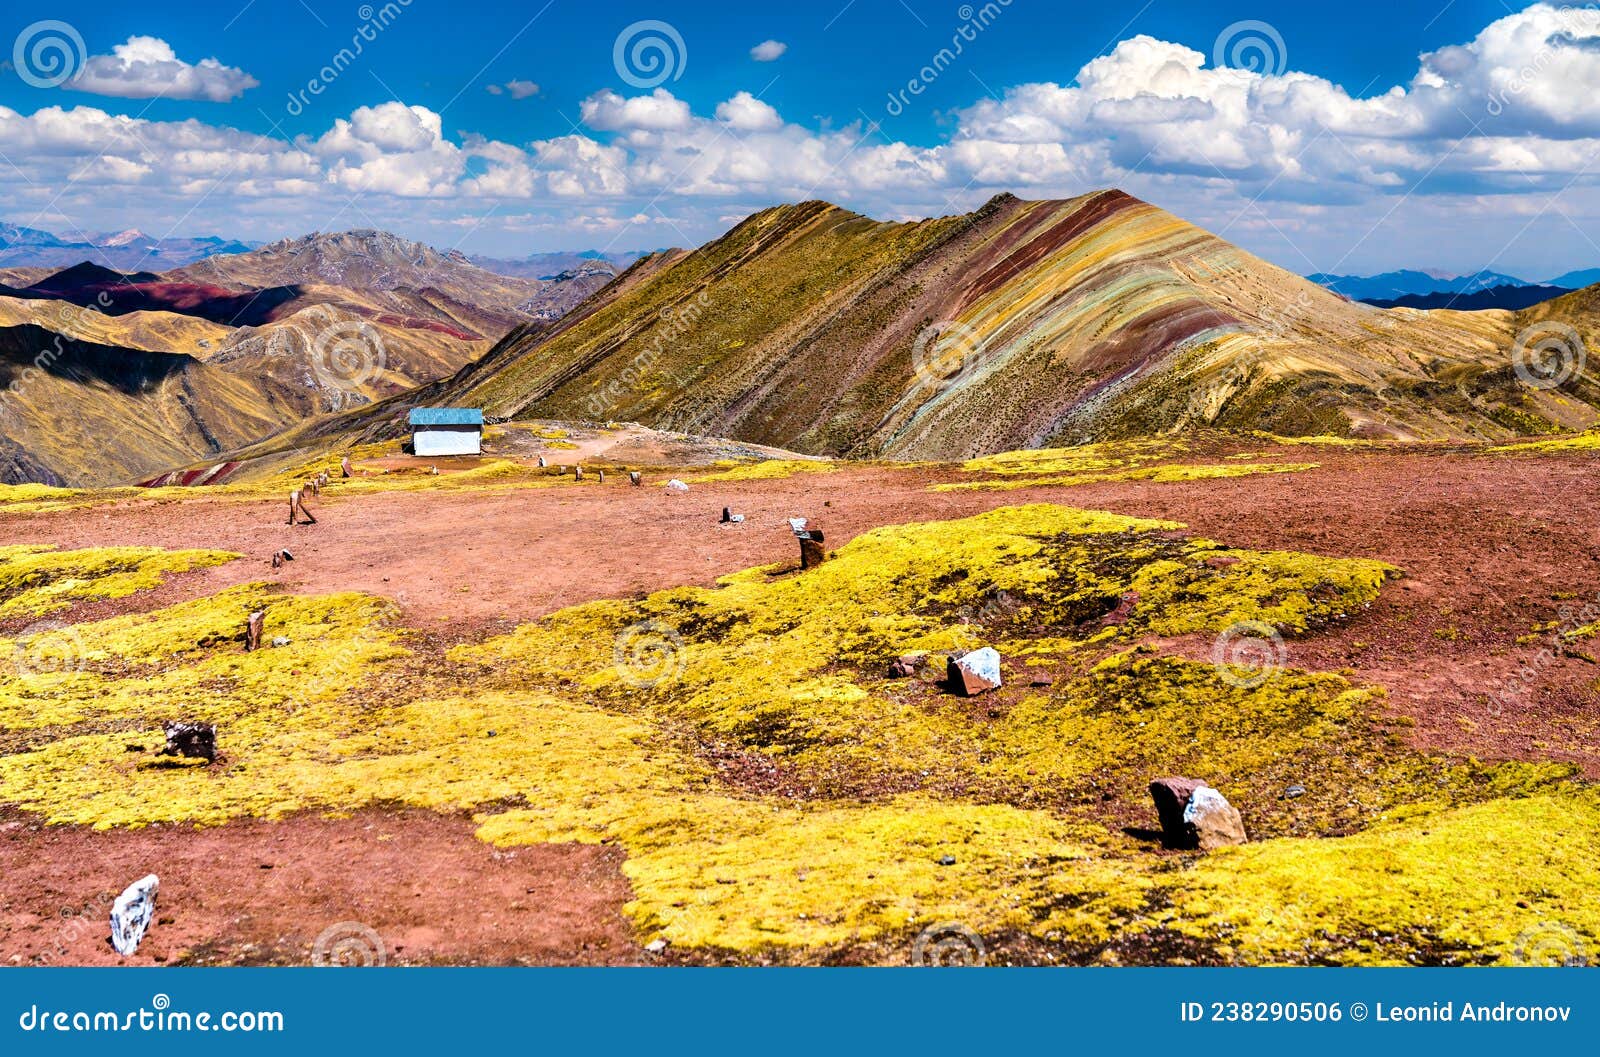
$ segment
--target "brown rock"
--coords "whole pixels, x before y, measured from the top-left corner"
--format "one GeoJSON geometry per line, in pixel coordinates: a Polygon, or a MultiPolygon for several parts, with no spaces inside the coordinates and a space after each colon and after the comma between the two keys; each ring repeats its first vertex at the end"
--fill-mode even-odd
{"type": "Polygon", "coordinates": [[[826,561],[827,555],[820,533],[813,533],[812,536],[800,538],[801,562],[801,570],[813,568],[821,565],[826,561]]]}
{"type": "Polygon", "coordinates": [[[1163,843],[1172,848],[1191,848],[1196,846],[1184,820],[1184,813],[1193,792],[1207,784],[1202,780],[1175,777],[1153,780],[1148,787],[1157,811],[1163,836],[1163,843]]]}
{"type": "Polygon", "coordinates": [[[887,674],[889,678],[908,678],[913,677],[917,674],[920,658],[913,655],[905,655],[894,660],[888,665],[887,674]]]}

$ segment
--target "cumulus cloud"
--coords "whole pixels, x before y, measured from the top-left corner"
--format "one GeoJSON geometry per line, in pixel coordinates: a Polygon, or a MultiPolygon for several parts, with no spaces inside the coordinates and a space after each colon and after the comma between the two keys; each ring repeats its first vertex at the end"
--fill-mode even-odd
{"type": "Polygon", "coordinates": [[[786,53],[788,47],[786,43],[768,39],[750,49],[750,57],[758,62],[771,62],[776,60],[786,53]]]}
{"type": "Polygon", "coordinates": [[[741,91],[730,99],[719,104],[715,112],[716,119],[723,122],[733,129],[744,132],[769,131],[782,127],[783,122],[776,109],[745,91],[741,91]]]}
{"type": "MultiPolygon", "coordinates": [[[[1391,209],[1385,198],[1405,194],[1405,209],[1383,224],[1447,224],[1451,214],[1490,218],[1459,237],[1482,240],[1494,217],[1542,220],[1579,231],[1600,212],[1600,13],[1538,4],[1490,23],[1470,40],[1423,55],[1406,81],[1363,97],[1315,74],[1219,68],[1196,49],[1145,35],[1128,39],[1058,81],[1018,84],[952,112],[948,134],[932,143],[901,142],[864,120],[844,127],[795,125],[748,91],[736,92],[705,115],[663,87],[631,96],[603,89],[580,102],[581,126],[565,135],[520,144],[497,141],[447,128],[437,112],[392,101],[357,109],[320,132],[288,143],[194,121],[158,122],[110,115],[92,108],[44,108],[27,117],[0,107],[0,152],[29,159],[31,179],[45,189],[66,184],[93,203],[117,199],[93,189],[138,186],[140,203],[212,189],[210,208],[225,208],[231,197],[254,209],[306,212],[319,197],[331,208],[394,209],[401,216],[438,216],[463,207],[522,215],[540,204],[573,225],[583,209],[624,226],[654,202],[672,202],[686,242],[711,236],[748,205],[823,196],[879,216],[934,215],[966,210],[999,190],[1052,198],[1117,184],[1258,247],[1288,238],[1309,250],[1353,229],[1363,238],[1391,209]]],[[[0,192],[47,207],[50,195],[0,172],[0,192]]],[[[491,88],[513,96],[512,81],[491,88]]]]}
{"type": "Polygon", "coordinates": [[[194,65],[180,60],[167,42],[153,36],[132,36],[125,43],[113,46],[113,54],[87,57],[80,71],[64,85],[68,88],[92,94],[123,98],[163,98],[227,103],[260,83],[242,69],[226,66],[214,58],[207,58],[194,65]]]}

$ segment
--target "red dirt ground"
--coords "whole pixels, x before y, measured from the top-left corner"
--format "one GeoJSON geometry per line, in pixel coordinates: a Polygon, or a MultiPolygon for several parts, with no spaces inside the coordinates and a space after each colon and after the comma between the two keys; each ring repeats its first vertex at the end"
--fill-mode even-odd
{"type": "Polygon", "coordinates": [[[304,817],[276,823],[252,821],[210,829],[159,826],[137,831],[101,832],[71,827],[38,827],[25,819],[0,822],[0,872],[8,888],[0,914],[0,952],[10,964],[134,965],[248,962],[305,964],[323,931],[340,923],[359,922],[377,931],[387,963],[616,964],[636,962],[639,949],[618,909],[629,896],[618,849],[583,845],[548,845],[499,851],[474,838],[471,821],[421,812],[370,812],[339,820],[304,817]],[[122,887],[153,869],[159,870],[158,917],[133,957],[123,958],[110,946],[107,929],[108,906],[122,887]]]}
{"type": "MultiPolygon", "coordinates": [[[[67,620],[164,605],[249,580],[276,578],[298,593],[356,589],[395,598],[412,625],[458,638],[476,638],[580,601],[635,595],[799,556],[785,518],[803,514],[825,529],[830,547],[878,525],[959,517],[1004,505],[1043,501],[1185,522],[1193,533],[1240,546],[1382,559],[1406,571],[1369,610],[1310,640],[1289,642],[1289,664],[1349,671],[1354,679],[1389,687],[1388,708],[1415,721],[1411,737],[1419,747],[1489,758],[1570,761],[1600,779],[1600,664],[1564,655],[1539,671],[1532,693],[1501,710],[1489,694],[1536,655],[1542,643],[1515,644],[1566,606],[1580,609],[1600,596],[1600,459],[1582,456],[1505,457],[1442,449],[1366,451],[1307,447],[1282,457],[1323,464],[1311,472],[1177,483],[1113,482],[1066,488],[930,493],[926,485],[959,476],[949,469],[858,468],[777,480],[695,485],[684,495],[664,490],[667,471],[649,471],[642,490],[625,481],[503,492],[419,492],[340,498],[336,481],[316,508],[318,525],[288,528],[280,500],[243,503],[199,499],[176,507],[145,503],[0,521],[0,543],[41,542],[70,547],[118,544],[221,547],[249,554],[248,560],[178,578],[159,591],[62,615],[67,620]],[[298,558],[279,574],[266,561],[281,546],[298,558]],[[716,524],[724,505],[748,516],[741,526],[716,524]]],[[[143,875],[151,862],[167,862],[184,925],[154,930],[151,952],[214,951],[223,959],[299,960],[322,925],[368,913],[385,937],[397,936],[403,960],[629,960],[639,954],[617,911],[627,894],[609,850],[527,848],[513,865],[496,860],[461,821],[374,813],[351,822],[251,823],[202,832],[122,834],[17,827],[0,841],[7,893],[0,909],[0,957],[34,957],[59,912],[143,875]],[[257,896],[264,875],[329,886],[328,896],[280,915],[257,896]],[[412,865],[438,852],[453,881],[419,904],[409,902],[419,880],[412,865]],[[520,884],[530,930],[526,937],[496,933],[489,922],[517,898],[520,884]],[[556,882],[557,872],[574,870],[586,882],[556,882]],[[316,839],[281,840],[304,826],[316,839]],[[329,855],[330,833],[348,844],[329,855]],[[380,888],[361,890],[376,868],[380,888]],[[86,864],[62,875],[61,862],[86,864]]],[[[67,960],[107,956],[87,940],[67,960]]]]}

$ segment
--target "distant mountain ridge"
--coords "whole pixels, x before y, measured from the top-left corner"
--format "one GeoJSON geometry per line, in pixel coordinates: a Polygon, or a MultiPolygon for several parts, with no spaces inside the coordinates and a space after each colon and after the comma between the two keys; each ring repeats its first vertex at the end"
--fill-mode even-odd
{"type": "Polygon", "coordinates": [[[1530,281],[1501,273],[1486,270],[1466,275],[1452,276],[1434,272],[1405,269],[1367,276],[1312,273],[1305,278],[1350,299],[1382,307],[1451,308],[1467,310],[1490,308],[1519,309],[1600,282],[1600,268],[1575,270],[1544,281],[1530,281]]]}
{"type": "Polygon", "coordinates": [[[136,229],[96,235],[60,236],[42,230],[0,222],[0,267],[13,268],[43,267],[59,268],[86,261],[107,268],[126,271],[135,269],[158,271],[181,267],[215,254],[247,252],[259,244],[210,236],[191,238],[154,238],[136,229]]]}
{"type": "MultiPolygon", "coordinates": [[[[605,261],[543,281],[501,275],[473,265],[461,253],[441,251],[385,231],[361,229],[308,235],[240,253],[219,254],[167,271],[119,269],[84,259],[39,276],[40,269],[10,269],[0,288],[0,388],[18,384],[0,403],[0,480],[86,485],[119,483],[272,436],[321,413],[363,406],[451,375],[480,357],[507,332],[552,321],[614,278],[605,261]],[[131,418],[151,427],[126,428],[131,418]]],[[[48,233],[11,228],[0,234],[19,242],[49,240],[48,233]]],[[[128,247],[139,246],[143,234],[128,230],[108,239],[128,247]]]]}

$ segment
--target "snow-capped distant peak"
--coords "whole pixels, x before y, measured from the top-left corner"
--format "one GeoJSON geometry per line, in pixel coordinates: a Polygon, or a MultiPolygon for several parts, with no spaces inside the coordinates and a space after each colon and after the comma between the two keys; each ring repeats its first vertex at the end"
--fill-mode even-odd
{"type": "Polygon", "coordinates": [[[105,238],[99,244],[106,247],[124,247],[139,241],[149,241],[149,236],[137,229],[128,229],[105,238]]]}

